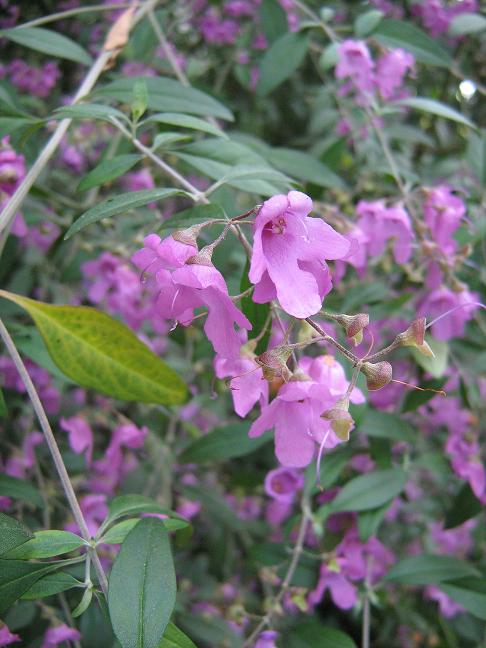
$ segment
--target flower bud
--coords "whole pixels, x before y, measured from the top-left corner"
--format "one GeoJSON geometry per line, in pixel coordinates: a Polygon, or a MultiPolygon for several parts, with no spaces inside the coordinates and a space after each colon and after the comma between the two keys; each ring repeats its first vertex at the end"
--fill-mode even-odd
{"type": "Polygon", "coordinates": [[[206,246],[200,250],[197,254],[187,259],[186,264],[194,264],[206,266],[212,266],[212,254],[213,250],[211,246],[206,246]]]}
{"type": "Polygon", "coordinates": [[[172,234],[173,239],[182,243],[193,246],[197,248],[197,238],[199,234],[201,229],[201,225],[195,225],[186,229],[174,231],[172,234]]]}
{"type": "Polygon", "coordinates": [[[398,335],[395,340],[398,346],[409,346],[417,348],[423,355],[430,357],[435,357],[434,353],[427,342],[424,340],[426,319],[422,317],[413,321],[406,331],[403,332],[398,335]]]}
{"type": "Polygon", "coordinates": [[[343,441],[349,441],[349,434],[354,424],[354,422],[348,410],[349,406],[349,398],[343,398],[335,403],[333,407],[322,414],[322,418],[329,420],[331,423],[331,428],[339,439],[343,441]]]}
{"type": "Polygon", "coordinates": [[[255,362],[262,367],[263,375],[268,382],[271,382],[277,378],[280,378],[287,382],[291,379],[292,374],[286,363],[292,352],[292,347],[288,345],[281,345],[265,352],[255,358],[255,362]]]}
{"type": "Polygon", "coordinates": [[[362,341],[363,337],[363,329],[369,325],[369,315],[365,313],[359,313],[353,316],[342,314],[335,317],[336,321],[345,329],[347,337],[350,338],[355,346],[359,345],[362,341]]]}
{"type": "Polygon", "coordinates": [[[390,383],[392,379],[392,367],[390,363],[386,361],[380,361],[382,362],[374,363],[366,362],[361,366],[361,370],[366,378],[367,386],[370,391],[375,391],[384,387],[390,383]]]}

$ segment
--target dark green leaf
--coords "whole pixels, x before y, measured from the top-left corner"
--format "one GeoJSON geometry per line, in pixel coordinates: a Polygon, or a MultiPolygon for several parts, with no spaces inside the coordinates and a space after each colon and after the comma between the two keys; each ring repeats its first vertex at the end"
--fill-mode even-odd
{"type": "Polygon", "coordinates": [[[145,81],[148,92],[147,105],[150,110],[165,112],[185,113],[206,116],[211,116],[227,120],[233,121],[233,115],[224,105],[209,95],[194,88],[184,86],[177,81],[164,77],[122,77],[106,85],[96,89],[94,93],[96,96],[111,97],[123,103],[130,103],[133,95],[133,86],[140,78],[145,81]]]}
{"type": "MultiPolygon", "coordinates": [[[[415,411],[416,409],[429,401],[438,395],[433,391],[423,391],[411,390],[406,394],[402,409],[403,412],[415,411]]],[[[447,380],[446,378],[445,378],[423,381],[418,385],[422,389],[441,390],[447,380]]]]}
{"type": "Polygon", "coordinates": [[[18,499],[38,507],[43,507],[44,503],[38,491],[29,483],[27,481],[4,474],[0,474],[0,495],[10,497],[14,499],[18,499]]]}
{"type": "Polygon", "coordinates": [[[0,290],[2,296],[18,304],[30,314],[42,335],[52,359],[66,375],[82,386],[92,388],[119,399],[133,401],[166,404],[182,403],[186,395],[186,389],[182,379],[145,345],[137,337],[129,328],[105,314],[92,308],[77,306],[54,306],[9,293],[0,290]]]}
{"type": "Polygon", "coordinates": [[[123,544],[112,568],[109,581],[108,605],[114,631],[123,648],[158,648],[170,619],[175,604],[176,590],[176,580],[168,535],[164,525],[157,518],[144,518],[129,534],[123,544]]]}
{"type": "Polygon", "coordinates": [[[411,556],[400,561],[390,569],[384,580],[388,580],[410,585],[424,585],[441,583],[445,581],[450,581],[461,578],[479,576],[478,572],[473,566],[458,559],[452,556],[438,555],[425,555],[411,556]]]}
{"type": "MultiPolygon", "coordinates": [[[[270,310],[270,303],[260,304],[253,301],[251,293],[241,299],[241,309],[252,325],[252,329],[248,334],[248,339],[253,339],[260,336],[254,354],[259,355],[267,349],[271,331],[269,316],[270,310]],[[261,335],[265,326],[267,330],[261,335]]],[[[243,293],[252,286],[249,280],[248,275],[250,265],[247,259],[240,283],[240,292],[243,293]]]]}
{"type": "Polygon", "coordinates": [[[87,610],[91,603],[93,595],[93,589],[90,587],[86,588],[83,594],[79,603],[71,613],[73,618],[76,618],[80,616],[87,610]]]}
{"type": "Polygon", "coordinates": [[[259,10],[261,28],[268,42],[271,44],[288,31],[288,25],[287,14],[277,0],[262,0],[259,10]]]}
{"type": "Polygon", "coordinates": [[[33,538],[33,535],[27,527],[15,519],[3,513],[0,513],[0,555],[4,554],[33,538]]]}
{"type": "Polygon", "coordinates": [[[14,28],[0,31],[0,36],[4,37],[22,46],[59,58],[70,60],[81,63],[89,66],[92,62],[90,55],[78,44],[69,38],[57,32],[42,28],[34,27],[28,28],[14,28]]]}
{"type": "MultiPolygon", "coordinates": [[[[107,531],[99,540],[99,544],[121,544],[125,539],[128,534],[136,525],[141,520],[138,518],[123,521],[116,524],[107,531]]],[[[168,518],[160,520],[168,531],[177,531],[181,529],[185,529],[190,528],[189,523],[185,520],[178,518],[168,518]]]]}
{"type": "Polygon", "coordinates": [[[402,419],[397,415],[371,409],[366,411],[359,425],[359,431],[371,437],[387,438],[399,441],[413,441],[416,436],[412,427],[408,422],[402,419]]]}
{"type": "Polygon", "coordinates": [[[206,435],[202,436],[185,449],[179,458],[179,463],[203,463],[228,460],[229,459],[248,455],[270,441],[272,437],[267,434],[260,436],[262,437],[252,439],[248,437],[249,423],[234,423],[215,430],[206,435]]]}
{"type": "MultiPolygon", "coordinates": [[[[322,459],[321,464],[320,487],[326,489],[333,485],[339,478],[349,461],[351,454],[349,446],[343,445],[335,449],[328,453],[325,453],[322,459]]],[[[314,464],[311,464],[306,471],[306,480],[305,491],[309,493],[316,493],[319,489],[317,485],[316,468],[314,464]]]]}
{"type": "Polygon", "coordinates": [[[476,128],[475,124],[462,114],[447,105],[435,100],[421,97],[410,97],[394,102],[394,105],[399,105],[404,106],[425,112],[457,122],[472,128],[476,128]]]}
{"type": "Polygon", "coordinates": [[[465,483],[462,487],[457,495],[454,499],[449,510],[446,515],[445,522],[445,528],[448,529],[454,528],[462,524],[466,521],[478,515],[483,510],[483,506],[474,494],[469,484],[465,483]]]}
{"type": "Polygon", "coordinates": [[[159,189],[149,189],[126,193],[115,196],[99,203],[94,207],[83,213],[71,226],[65,234],[64,239],[66,240],[87,226],[95,222],[114,216],[118,215],[156,201],[177,196],[189,196],[188,193],[182,190],[171,188],[161,188],[159,189]]]}
{"type": "Polygon", "coordinates": [[[363,38],[371,34],[378,26],[384,17],[384,13],[376,9],[372,9],[358,16],[354,23],[354,32],[358,38],[363,38]]]}
{"type": "Polygon", "coordinates": [[[402,48],[412,53],[418,62],[447,68],[451,66],[453,61],[448,52],[442,48],[437,41],[429,36],[419,28],[408,22],[391,19],[383,19],[375,30],[373,36],[379,43],[391,48],[402,48]]]}
{"type": "Polygon", "coordinates": [[[171,510],[159,504],[151,498],[140,495],[122,495],[114,498],[109,505],[109,512],[107,517],[100,528],[99,534],[116,520],[126,516],[133,516],[142,513],[160,513],[185,523],[186,525],[190,524],[186,520],[171,510]]]}
{"type": "Polygon", "coordinates": [[[478,579],[472,578],[468,578],[449,583],[441,583],[440,589],[455,601],[464,607],[469,612],[479,619],[486,620],[486,582],[484,578],[478,579]]]}
{"type": "Polygon", "coordinates": [[[272,165],[281,171],[287,174],[305,182],[309,182],[325,188],[341,189],[345,186],[341,178],[334,173],[331,169],[310,154],[300,151],[283,148],[272,148],[269,154],[268,158],[272,165]]]}
{"type": "Polygon", "coordinates": [[[0,417],[4,418],[8,415],[8,411],[5,399],[4,396],[3,391],[0,387],[0,417]]]}
{"type": "Polygon", "coordinates": [[[19,547],[13,549],[3,557],[9,559],[27,560],[37,558],[46,558],[61,555],[75,550],[87,544],[82,538],[70,532],[58,530],[35,531],[34,537],[24,544],[19,547]]]}
{"type": "Polygon", "coordinates": [[[348,511],[360,511],[372,509],[379,507],[388,502],[400,494],[406,483],[407,477],[405,472],[399,468],[390,468],[392,469],[380,470],[359,476],[346,483],[332,503],[332,508],[334,512],[348,511]]]}
{"type": "Polygon", "coordinates": [[[185,229],[193,225],[205,222],[209,220],[225,218],[225,214],[222,208],[218,204],[211,203],[197,206],[178,212],[162,223],[157,230],[160,236],[167,236],[173,231],[185,229]]]}
{"type": "Polygon", "coordinates": [[[0,559],[0,615],[3,615],[8,608],[38,580],[50,572],[56,570],[61,567],[64,561],[60,561],[56,563],[32,563],[21,561],[0,559]]]}
{"type": "Polygon", "coordinates": [[[292,75],[300,65],[304,59],[307,52],[308,44],[308,37],[301,33],[292,32],[285,34],[276,40],[265,53],[263,57],[260,69],[260,77],[257,84],[256,91],[257,95],[264,96],[268,94],[292,75]]]}
{"type": "Polygon", "coordinates": [[[287,648],[356,648],[356,645],[352,638],[339,630],[322,625],[316,621],[306,621],[298,625],[291,629],[287,648]]]}
{"type": "Polygon", "coordinates": [[[172,623],[169,623],[165,631],[162,641],[158,647],[159,648],[196,648],[196,646],[189,637],[172,623]]]}
{"type": "Polygon", "coordinates": [[[83,177],[76,190],[82,192],[97,186],[102,185],[115,179],[122,175],[131,169],[135,164],[141,160],[141,156],[135,154],[119,155],[109,160],[104,160],[85,176],[83,177]]]}
{"type": "Polygon", "coordinates": [[[390,505],[387,501],[383,506],[367,511],[359,512],[358,519],[359,538],[361,542],[365,542],[372,536],[376,535],[378,529],[390,505]]]}
{"type": "Polygon", "coordinates": [[[21,598],[24,600],[33,600],[50,596],[70,589],[76,587],[84,587],[83,583],[75,578],[69,573],[63,571],[52,574],[50,574],[40,579],[35,583],[26,591],[22,594],[21,598]]]}

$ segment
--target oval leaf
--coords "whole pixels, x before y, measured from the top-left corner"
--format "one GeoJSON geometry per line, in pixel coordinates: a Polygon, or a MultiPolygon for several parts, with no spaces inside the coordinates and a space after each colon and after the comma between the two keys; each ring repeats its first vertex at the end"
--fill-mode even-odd
{"type": "Polygon", "coordinates": [[[380,470],[354,478],[344,486],[332,503],[332,508],[333,512],[344,511],[362,511],[376,508],[381,506],[395,497],[401,492],[406,483],[406,474],[401,468],[393,468],[392,469],[380,470]]]}
{"type": "Polygon", "coordinates": [[[134,154],[127,154],[118,156],[102,162],[91,171],[82,179],[77,188],[77,191],[86,191],[92,188],[113,180],[130,170],[137,162],[141,160],[141,156],[134,154]]]}
{"type": "Polygon", "coordinates": [[[43,598],[68,590],[75,587],[84,587],[85,584],[75,578],[70,574],[66,572],[57,572],[59,573],[49,574],[39,580],[21,595],[22,600],[34,600],[39,598],[43,598]]]}
{"type": "Polygon", "coordinates": [[[67,106],[63,106],[56,109],[51,117],[55,119],[66,119],[64,118],[87,120],[98,120],[111,122],[112,117],[127,121],[126,115],[120,111],[110,106],[106,106],[102,104],[80,103],[67,106]]]}
{"type": "Polygon", "coordinates": [[[0,35],[22,46],[59,58],[70,60],[81,63],[85,65],[91,65],[92,61],[91,57],[82,47],[72,40],[61,34],[54,31],[42,28],[33,27],[31,28],[15,28],[0,31],[0,35]]]}
{"type": "Polygon", "coordinates": [[[109,611],[114,631],[123,648],[158,648],[163,637],[175,604],[176,590],[176,580],[169,540],[167,532],[160,520],[153,518],[145,518],[130,532],[123,544],[110,573],[108,599],[109,611]]]}
{"type": "Polygon", "coordinates": [[[3,513],[0,513],[0,555],[4,554],[33,538],[33,535],[27,527],[15,519],[3,513]]]}
{"type": "Polygon", "coordinates": [[[259,96],[265,96],[271,92],[293,74],[293,73],[301,64],[307,52],[308,44],[308,40],[307,36],[301,33],[292,32],[285,34],[276,40],[264,54],[260,70],[260,77],[256,87],[256,91],[259,96]]]}
{"type": "Polygon", "coordinates": [[[4,612],[25,592],[29,589],[41,578],[47,574],[61,567],[65,561],[59,561],[55,563],[33,563],[21,561],[0,559],[0,615],[3,616],[4,612]]]}
{"type": "Polygon", "coordinates": [[[461,578],[479,576],[478,571],[472,566],[452,556],[438,555],[424,555],[412,556],[408,557],[395,564],[384,579],[411,585],[422,585],[435,584],[461,578]]]}
{"type": "Polygon", "coordinates": [[[61,555],[75,550],[87,544],[82,538],[73,533],[59,530],[35,531],[34,537],[24,544],[12,550],[3,558],[24,560],[38,558],[46,558],[61,555]]]}
{"type": "Polygon", "coordinates": [[[162,188],[160,189],[149,189],[121,194],[100,203],[84,213],[73,223],[64,236],[65,241],[71,237],[71,236],[92,223],[97,222],[105,218],[111,217],[162,199],[177,196],[185,196],[190,197],[188,193],[182,190],[171,188],[162,188]]]}
{"type": "Polygon", "coordinates": [[[169,623],[167,627],[162,641],[158,648],[196,648],[195,644],[194,644],[190,638],[172,623],[169,623]]]}
{"type": "Polygon", "coordinates": [[[202,119],[189,115],[177,113],[157,113],[144,120],[144,124],[150,122],[164,123],[170,125],[209,133],[218,137],[228,139],[228,136],[219,128],[202,119]]]}
{"type": "Polygon", "coordinates": [[[107,517],[100,528],[98,536],[110,525],[119,518],[130,515],[131,516],[143,513],[157,513],[166,515],[170,518],[177,520],[184,523],[188,526],[189,522],[170,509],[160,505],[154,500],[148,497],[141,495],[123,495],[114,498],[109,505],[109,512],[107,517]]]}
{"type": "Polygon", "coordinates": [[[463,579],[453,583],[445,583],[440,585],[440,589],[448,596],[461,605],[470,613],[479,619],[486,620],[486,587],[484,578],[479,579],[463,579]]]}
{"type": "Polygon", "coordinates": [[[474,123],[457,111],[442,103],[431,99],[419,97],[415,97],[411,98],[406,98],[395,102],[395,105],[400,105],[419,110],[463,124],[471,128],[476,128],[474,123]]]}
{"type": "Polygon", "coordinates": [[[16,303],[27,311],[34,320],[55,363],[67,376],[83,387],[87,387],[121,400],[170,405],[183,403],[186,395],[186,388],[181,378],[144,344],[137,337],[129,328],[103,313],[92,308],[76,306],[54,306],[9,293],[0,290],[0,295],[16,303]]]}
{"type": "Polygon", "coordinates": [[[453,17],[448,29],[448,33],[452,36],[457,37],[480,32],[486,30],[486,17],[480,14],[474,13],[462,13],[453,17]]]}
{"type": "Polygon", "coordinates": [[[42,498],[36,488],[26,481],[21,479],[4,474],[0,474],[0,496],[10,497],[14,499],[19,499],[30,504],[42,508],[44,505],[42,498]]]}
{"type": "Polygon", "coordinates": [[[402,48],[412,53],[417,61],[423,63],[447,68],[451,66],[453,61],[449,53],[440,46],[437,41],[430,37],[423,31],[417,27],[407,22],[391,19],[383,19],[373,33],[373,37],[379,42],[387,47],[394,48],[402,48]]]}

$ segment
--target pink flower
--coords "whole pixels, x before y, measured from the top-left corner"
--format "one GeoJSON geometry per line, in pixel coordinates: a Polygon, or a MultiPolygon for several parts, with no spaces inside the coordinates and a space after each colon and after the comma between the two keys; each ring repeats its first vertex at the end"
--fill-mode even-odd
{"type": "Polygon", "coordinates": [[[277,648],[275,642],[279,635],[276,631],[264,631],[258,635],[254,648],[277,648]]]}
{"type": "Polygon", "coordinates": [[[304,479],[302,474],[295,470],[281,467],[268,472],[265,478],[264,486],[266,494],[278,501],[286,503],[293,502],[298,491],[302,489],[304,485],[304,479]]]}
{"type": "Polygon", "coordinates": [[[78,630],[68,627],[65,623],[52,628],[49,628],[44,637],[44,640],[41,648],[56,648],[60,644],[66,641],[75,640],[81,640],[81,634],[78,630]]]}
{"type": "Polygon", "coordinates": [[[417,313],[420,316],[424,316],[430,321],[452,310],[448,315],[442,318],[431,326],[433,335],[439,340],[446,341],[454,337],[460,337],[464,335],[464,329],[466,322],[473,318],[475,311],[480,307],[476,304],[477,300],[477,296],[465,289],[457,293],[446,287],[442,287],[433,291],[424,297],[418,304],[417,313]]]}
{"type": "Polygon", "coordinates": [[[356,212],[359,217],[358,225],[368,237],[369,241],[367,245],[370,256],[380,256],[384,251],[387,241],[393,240],[393,253],[396,263],[401,264],[405,263],[409,260],[412,253],[412,243],[414,235],[408,214],[402,206],[398,205],[387,208],[382,200],[372,202],[360,201],[357,206],[356,212]]]}
{"type": "Polygon", "coordinates": [[[377,61],[376,74],[376,85],[383,99],[388,100],[393,99],[397,91],[401,86],[405,75],[414,65],[414,59],[413,55],[402,49],[398,48],[389,51],[382,55],[377,61]]]}
{"type": "Polygon", "coordinates": [[[263,378],[262,369],[256,365],[255,361],[250,356],[240,355],[240,358],[227,358],[216,356],[214,362],[216,376],[221,379],[227,377],[231,377],[230,388],[235,411],[240,417],[245,417],[255,404],[258,402],[263,406],[267,404],[268,400],[268,382],[263,378]]]}
{"type": "Polygon", "coordinates": [[[11,633],[9,629],[5,624],[0,627],[0,647],[8,646],[13,643],[21,641],[21,639],[19,635],[11,633]]]}
{"type": "Polygon", "coordinates": [[[91,463],[94,439],[92,429],[83,417],[79,416],[74,416],[69,419],[61,418],[60,423],[61,428],[69,434],[69,444],[72,450],[77,454],[85,453],[86,460],[88,465],[91,463]]]}
{"type": "Polygon", "coordinates": [[[315,605],[321,601],[327,589],[329,589],[332,599],[336,606],[345,610],[351,609],[356,603],[358,599],[357,589],[341,572],[339,564],[345,562],[342,560],[336,560],[336,566],[331,569],[324,563],[321,566],[319,579],[317,587],[310,594],[308,600],[310,605],[315,605]]]}
{"type": "Polygon", "coordinates": [[[426,190],[426,199],[424,205],[425,220],[430,230],[434,240],[446,255],[451,255],[456,251],[457,244],[453,237],[453,235],[461,223],[466,211],[464,203],[461,198],[452,193],[452,189],[446,185],[441,185],[426,190]]]}
{"type": "Polygon", "coordinates": [[[253,251],[249,276],[251,282],[255,284],[253,298],[256,303],[264,303],[276,298],[287,313],[299,318],[305,318],[315,314],[321,309],[323,297],[330,291],[332,285],[330,275],[325,259],[339,259],[345,257],[350,248],[349,242],[321,219],[307,217],[312,209],[312,200],[305,194],[291,190],[287,195],[277,195],[264,202],[255,220],[253,251]]]}
{"type": "Polygon", "coordinates": [[[341,79],[350,78],[352,86],[358,91],[358,97],[362,103],[369,103],[369,96],[374,90],[374,63],[367,46],[364,41],[357,41],[349,39],[342,42],[338,47],[338,62],[335,69],[336,78],[341,79]]]}
{"type": "Polygon", "coordinates": [[[465,611],[461,605],[453,600],[438,588],[431,585],[425,588],[425,597],[438,603],[441,615],[447,618],[451,618],[460,613],[465,611]]]}

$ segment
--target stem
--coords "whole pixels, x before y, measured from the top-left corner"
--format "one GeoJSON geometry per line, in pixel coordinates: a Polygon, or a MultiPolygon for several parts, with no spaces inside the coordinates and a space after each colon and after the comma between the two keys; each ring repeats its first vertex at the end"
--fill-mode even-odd
{"type": "Polygon", "coordinates": [[[354,365],[360,361],[360,359],[342,345],[336,340],[329,335],[314,321],[309,317],[304,320],[311,326],[322,336],[323,340],[328,342],[332,344],[346,357],[351,361],[354,365]]]}
{"type": "MultiPolygon", "coordinates": [[[[35,387],[25,366],[6,327],[0,318],[0,336],[3,340],[6,347],[23,382],[38,419],[61,482],[63,488],[74,518],[84,540],[91,546],[91,535],[79,504],[56,441],[47,417],[35,387]]],[[[103,593],[107,596],[108,584],[107,578],[95,549],[91,548],[91,552],[93,561],[103,593]]]]}
{"type": "Polygon", "coordinates": [[[362,642],[361,644],[362,648],[369,648],[370,644],[369,642],[370,638],[370,604],[369,597],[366,591],[364,598],[363,607],[362,632],[362,642]]]}
{"type": "Polygon", "coordinates": [[[148,15],[150,21],[161,46],[173,70],[175,75],[181,84],[187,87],[191,85],[188,79],[173,53],[169,43],[166,38],[164,33],[153,11],[151,10],[148,15]]]}
{"type": "Polygon", "coordinates": [[[296,543],[292,552],[292,558],[279,591],[273,600],[269,610],[257,626],[243,644],[242,648],[251,648],[254,644],[255,640],[265,627],[269,625],[279,606],[282,599],[289,588],[292,579],[299,562],[303,549],[304,542],[308,524],[311,518],[311,512],[308,506],[307,500],[305,497],[302,502],[302,516],[298,532],[296,543]]]}
{"type": "MultiPolygon", "coordinates": [[[[5,208],[0,215],[0,253],[4,245],[14,219],[20,207],[30,190],[57,149],[61,141],[71,124],[72,119],[67,118],[60,121],[53,134],[20,185],[10,199],[5,208]]],[[[114,52],[103,50],[92,65],[70,105],[74,104],[91,92],[99,77],[102,73],[114,52]]],[[[158,0],[148,0],[134,16],[132,26],[138,22],[157,4],[158,0]]]]}

